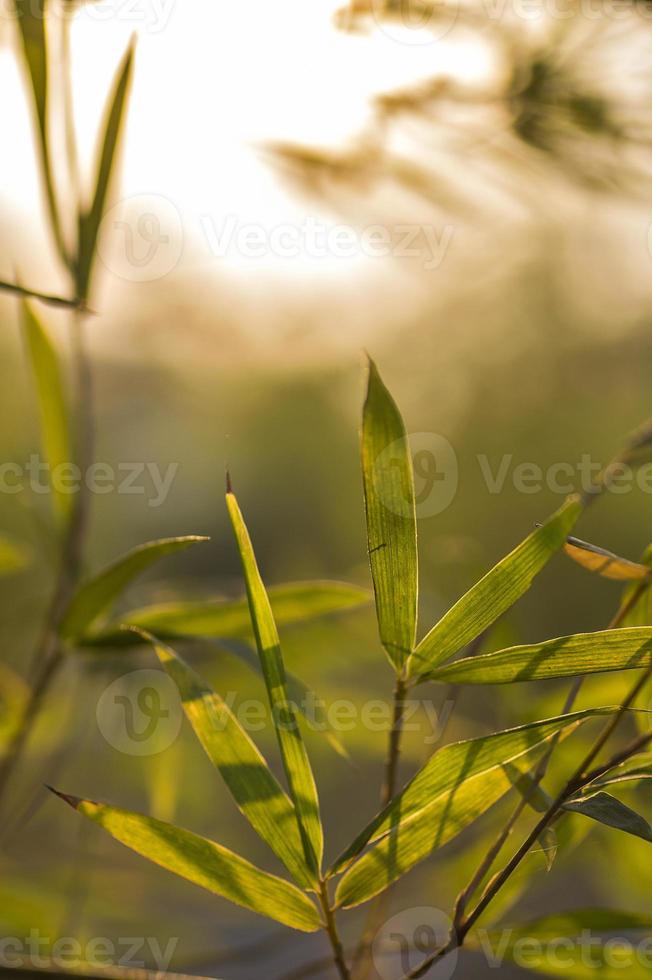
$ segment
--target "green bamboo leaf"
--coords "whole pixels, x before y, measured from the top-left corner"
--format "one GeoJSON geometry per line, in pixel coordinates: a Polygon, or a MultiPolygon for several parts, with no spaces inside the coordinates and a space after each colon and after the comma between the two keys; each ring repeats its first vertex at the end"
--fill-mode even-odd
{"type": "Polygon", "coordinates": [[[650,577],[650,570],[646,565],[637,563],[575,537],[569,536],[563,547],[564,552],[574,561],[587,570],[609,579],[621,581],[639,581],[650,577]]]}
{"type": "Polygon", "coordinates": [[[135,548],[81,585],[72,600],[65,614],[59,631],[63,637],[70,640],[82,636],[113,603],[134,578],[165,556],[182,550],[196,543],[207,541],[209,538],[198,536],[186,536],[153,541],[135,548]]]}
{"type": "Polygon", "coordinates": [[[243,567],[252,622],[284,767],[303,843],[307,869],[315,882],[319,876],[323,851],[323,834],[319,812],[319,802],[313,774],[298,724],[296,714],[288,696],[285,671],[278,634],[271,606],[257,565],[251,541],[236,499],[229,487],[226,497],[228,511],[236,538],[243,567]]]}
{"type": "Polygon", "coordinates": [[[578,797],[567,803],[563,809],[569,811],[579,813],[607,826],[640,838],[652,843],[652,828],[647,820],[630,808],[609,794],[601,791],[597,793],[578,797]]]}
{"type": "MultiPolygon", "coordinates": [[[[150,606],[125,613],[121,620],[103,630],[84,636],[83,645],[104,646],[134,645],[141,642],[138,634],[123,630],[122,625],[132,625],[166,640],[185,638],[237,638],[251,636],[252,628],[247,597],[238,600],[221,599],[198,601],[180,601],[150,606]]],[[[323,616],[355,609],[367,604],[372,599],[368,591],[346,583],[323,581],[308,581],[271,587],[268,592],[275,620],[280,625],[291,625],[323,616]]]]}
{"type": "Polygon", "coordinates": [[[512,788],[516,780],[540,758],[551,738],[570,735],[579,725],[593,718],[613,713],[614,707],[579,712],[525,725],[518,728],[446,746],[438,750],[398,796],[377,816],[333,865],[331,874],[337,874],[348,868],[337,889],[336,903],[344,907],[352,907],[366,901],[383,890],[417,863],[450,840],[486,811],[512,788]],[[376,844],[351,865],[351,861],[369,844],[376,844]]]}
{"type": "Polygon", "coordinates": [[[629,980],[646,980],[649,976],[649,966],[641,961],[635,944],[628,950],[623,947],[616,951],[605,942],[595,942],[600,933],[649,931],[652,927],[652,918],[649,914],[604,908],[587,908],[558,913],[527,922],[477,930],[468,937],[466,945],[471,949],[481,951],[489,964],[495,967],[504,966],[507,959],[530,971],[550,976],[572,976],[573,980],[588,980],[599,976],[599,980],[618,980],[624,976],[629,980]]]}
{"type": "Polygon", "coordinates": [[[642,781],[652,778],[652,753],[644,753],[614,769],[591,784],[590,789],[602,788],[623,783],[642,781]]]}
{"type": "Polygon", "coordinates": [[[68,409],[64,392],[64,385],[56,350],[44,325],[28,303],[22,302],[22,321],[28,354],[35,381],[40,419],[41,444],[50,469],[49,475],[56,511],[62,520],[68,519],[72,507],[73,495],[66,492],[61,480],[62,467],[71,462],[72,456],[70,441],[68,409]]]}
{"type": "Polygon", "coordinates": [[[629,628],[573,635],[506,649],[472,658],[465,658],[432,671],[431,678],[442,682],[458,684],[502,684],[581,675],[627,669],[644,668],[650,664],[652,656],[652,627],[633,627],[629,628]]]}
{"type": "Polygon", "coordinates": [[[135,40],[133,37],[118,69],[112,92],[109,98],[100,146],[93,199],[88,209],[82,211],[79,216],[79,245],[78,266],[76,272],[77,295],[83,299],[87,299],[96,251],[97,240],[110,188],[125,115],[134,63],[135,40]]]}
{"type": "Polygon", "coordinates": [[[102,827],[114,838],[132,850],[156,864],[189,881],[240,906],[301,931],[313,932],[320,928],[320,919],[316,907],[306,895],[290,883],[263,871],[243,858],[212,841],[186,830],[150,817],[108,805],[66,795],[54,790],[56,794],[75,809],[102,827]]]}
{"type": "Polygon", "coordinates": [[[433,674],[435,668],[479,636],[518,600],[530,587],[534,579],[563,544],[582,511],[582,505],[578,497],[572,497],[544,524],[539,527],[492,569],[456,603],[419,643],[409,663],[409,671],[412,676],[420,675],[424,680],[433,674]]]}
{"type": "Polygon", "coordinates": [[[59,254],[65,265],[69,265],[69,258],[62,231],[53,175],[48,128],[48,111],[49,101],[48,78],[48,55],[46,31],[47,0],[14,0],[15,8],[36,116],[39,152],[45,193],[52,231],[59,254]]]}
{"type": "Polygon", "coordinates": [[[306,873],[302,842],[296,818],[295,808],[271,772],[265,759],[222,698],[169,647],[144,633],[145,638],[152,644],[164,668],[178,688],[186,715],[211,762],[217,767],[240,810],[263,840],[267,843],[302,887],[311,887],[312,881],[306,873]]]}
{"type": "Polygon", "coordinates": [[[367,395],[363,412],[361,451],[369,557],[375,594],[376,610],[381,642],[396,670],[402,669],[414,647],[417,623],[418,577],[417,538],[414,484],[411,454],[404,422],[394,401],[382,381],[375,364],[370,359],[367,395]]]}
{"type": "MultiPolygon", "coordinates": [[[[286,683],[289,698],[314,729],[322,733],[335,752],[342,758],[351,761],[349,754],[330,723],[329,715],[322,700],[316,694],[303,680],[293,673],[286,671],[286,683]]],[[[220,641],[217,646],[231,654],[248,666],[258,677],[263,676],[260,661],[258,655],[247,643],[235,639],[220,641]]]]}

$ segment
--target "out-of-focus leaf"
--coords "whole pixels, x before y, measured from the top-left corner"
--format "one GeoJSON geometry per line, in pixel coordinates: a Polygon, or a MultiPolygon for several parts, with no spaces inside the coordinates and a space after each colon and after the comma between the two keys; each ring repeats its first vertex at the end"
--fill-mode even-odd
{"type": "Polygon", "coordinates": [[[111,183],[130,87],[134,59],[135,41],[132,39],[117,73],[113,89],[108,103],[101,141],[93,198],[89,208],[79,214],[79,247],[78,266],[76,271],[77,291],[78,296],[85,300],[88,295],[98,235],[111,183]]]}
{"type": "Polygon", "coordinates": [[[278,633],[272,610],[257,564],[252,544],[235,495],[229,490],[226,495],[227,507],[237,542],[244,573],[252,622],[284,768],[302,839],[306,861],[306,869],[314,881],[318,878],[323,854],[323,832],[321,824],[317,791],[312,771],[293,706],[288,697],[285,670],[278,633]]]}
{"type": "Polygon", "coordinates": [[[22,305],[22,320],[28,354],[35,381],[40,417],[41,443],[50,468],[49,477],[56,509],[62,519],[67,518],[72,507],[73,495],[66,492],[61,480],[61,467],[71,462],[71,453],[68,412],[58,355],[45,327],[30,305],[26,301],[22,305]]]}
{"type": "MultiPolygon", "coordinates": [[[[150,606],[125,613],[120,622],[83,637],[84,645],[120,646],[141,643],[138,633],[122,630],[122,625],[132,625],[166,640],[185,638],[233,638],[250,636],[252,631],[247,597],[234,600],[222,599],[168,603],[150,606]]],[[[276,623],[284,626],[358,608],[369,603],[371,596],[368,591],[345,583],[325,581],[308,581],[271,587],[268,593],[276,623]]]]}
{"type": "Polygon", "coordinates": [[[63,619],[60,629],[61,634],[66,640],[81,637],[112,604],[136,576],[167,555],[180,551],[196,543],[207,541],[207,537],[192,536],[162,539],[144,544],[135,548],[81,585],[72,600],[63,619]]]}
{"type": "Polygon", "coordinates": [[[652,827],[642,816],[606,792],[599,792],[595,794],[577,798],[565,805],[566,810],[582,814],[609,827],[619,830],[652,843],[652,827]]]}
{"type": "Polygon", "coordinates": [[[380,376],[374,362],[370,360],[367,394],[363,412],[361,451],[369,557],[374,587],[377,617],[381,642],[396,670],[402,669],[414,647],[417,623],[418,568],[415,496],[411,454],[404,422],[396,405],[380,376]]]}
{"type": "Polygon", "coordinates": [[[488,573],[457,602],[419,643],[409,663],[410,675],[420,675],[425,679],[433,674],[435,668],[477,637],[493,623],[529,589],[535,577],[562,546],[569,532],[582,512],[582,505],[578,498],[572,497],[547,522],[538,528],[488,573]]]}
{"type": "Polygon", "coordinates": [[[581,566],[589,571],[596,573],[606,578],[623,581],[644,579],[650,576],[650,570],[646,565],[640,564],[618,556],[613,553],[571,536],[566,541],[563,547],[565,553],[581,566]]]}
{"type": "Polygon", "coordinates": [[[573,980],[587,980],[598,977],[602,980],[617,980],[626,976],[628,980],[645,980],[649,975],[649,966],[642,961],[635,943],[628,949],[624,946],[617,949],[604,942],[595,942],[600,933],[647,931],[652,928],[652,917],[644,913],[630,912],[614,909],[590,908],[558,913],[525,923],[507,924],[503,927],[477,930],[468,937],[467,944],[471,949],[481,950],[489,963],[496,967],[504,965],[505,960],[512,960],[525,969],[549,976],[572,976],[573,980]]]}
{"type": "MultiPolygon", "coordinates": [[[[330,724],[328,713],[323,702],[305,682],[295,675],[286,670],[286,681],[288,697],[310,724],[312,729],[323,733],[326,739],[337,754],[350,762],[350,757],[345,747],[330,724]]],[[[246,642],[235,640],[221,640],[217,645],[231,654],[247,665],[257,676],[262,676],[262,669],[258,655],[246,642]]]]}
{"type": "MultiPolygon", "coordinates": [[[[652,588],[647,587],[642,595],[640,590],[645,587],[645,580],[628,582],[623,590],[620,609],[621,619],[621,626],[643,626],[652,625],[652,588]]],[[[652,545],[648,545],[645,549],[639,563],[646,566],[652,576],[652,545]]]]}
{"type": "Polygon", "coordinates": [[[212,841],[186,830],[150,817],[108,805],[74,797],[54,791],[76,810],[105,829],[115,839],[152,862],[195,884],[240,906],[268,917],[300,931],[313,932],[320,928],[320,918],[315,906],[307,896],[293,885],[256,867],[245,859],[212,841]]]}
{"type": "Polygon", "coordinates": [[[604,776],[592,783],[590,787],[591,790],[617,784],[646,780],[652,778],[652,753],[644,753],[612,770],[604,776]]]}
{"type": "Polygon", "coordinates": [[[23,545],[15,542],[3,536],[0,536],[0,575],[10,575],[22,570],[29,564],[31,556],[27,548],[23,545]]]}
{"type": "Polygon", "coordinates": [[[218,769],[240,810],[261,837],[285,865],[297,882],[304,887],[310,887],[313,882],[306,873],[303,848],[296,817],[295,808],[271,772],[265,759],[222,698],[203,681],[172,649],[149,637],[161,663],[178,688],[186,715],[209,758],[218,769]]]}
{"type": "Polygon", "coordinates": [[[488,736],[446,746],[438,751],[406,787],[368,826],[336,862],[331,873],[339,873],[349,867],[337,888],[336,899],[339,906],[351,907],[366,901],[383,890],[417,863],[450,840],[487,810],[512,788],[518,775],[528,771],[541,755],[550,739],[559,735],[568,735],[586,720],[611,713],[616,709],[606,708],[573,713],[488,736]],[[348,867],[365,846],[376,843],[374,847],[348,867]]]}
{"type": "Polygon", "coordinates": [[[500,684],[547,679],[645,667],[649,666],[652,656],[652,627],[635,627],[573,635],[506,649],[472,658],[465,658],[438,668],[431,675],[433,680],[457,684],[500,684]]]}
{"type": "Polygon", "coordinates": [[[36,113],[39,148],[44,187],[52,231],[59,254],[65,264],[69,265],[69,259],[62,232],[53,174],[48,131],[48,108],[49,102],[48,79],[48,55],[46,35],[47,0],[14,0],[15,9],[36,113]]]}
{"type": "Polygon", "coordinates": [[[20,676],[13,671],[8,665],[0,663],[0,759],[5,746],[13,736],[23,717],[23,711],[28,699],[29,689],[27,685],[20,676]]]}

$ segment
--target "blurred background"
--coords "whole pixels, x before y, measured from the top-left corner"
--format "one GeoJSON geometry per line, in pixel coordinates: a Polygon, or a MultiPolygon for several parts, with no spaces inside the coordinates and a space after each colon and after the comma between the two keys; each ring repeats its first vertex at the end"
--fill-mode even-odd
{"type": "MultiPolygon", "coordinates": [[[[144,471],[131,490],[94,495],[86,564],[93,571],[128,548],[161,535],[209,534],[211,543],[168,561],[131,588],[124,609],[172,596],[239,596],[243,586],[223,504],[224,470],[229,466],[268,584],[324,577],[369,585],[358,452],[365,349],[375,358],[420,448],[430,450],[443,484],[418,471],[422,631],[580,484],[579,461],[608,462],[631,431],[652,414],[651,70],[652,6],[645,0],[418,0],[210,3],[193,0],[105,0],[72,9],[73,110],[81,149],[81,186],[88,186],[102,107],[116,65],[131,34],[137,32],[137,56],[119,184],[104,222],[89,338],[96,386],[97,459],[115,468],[147,464],[172,477],[162,494],[144,471]],[[522,464],[540,468],[524,484],[522,464]]],[[[282,977],[326,952],[321,939],[285,933],[146,864],[48,798],[42,783],[149,812],[213,837],[275,871],[269,855],[246,826],[186,726],[170,746],[136,758],[110,744],[98,724],[97,704],[108,685],[132,670],[155,668],[150,654],[105,651],[70,660],[60,677],[1,815],[0,923],[4,936],[42,935],[176,940],[171,968],[225,978],[282,977]]],[[[19,278],[47,292],[66,292],[43,210],[31,115],[11,3],[0,20],[0,129],[5,135],[0,164],[0,278],[19,278]]],[[[585,827],[548,874],[542,857],[518,893],[520,920],[564,907],[601,904],[646,909],[651,884],[645,843],[585,827]],[[617,853],[618,877],[604,872],[617,853]]],[[[54,546],[48,498],[26,491],[0,494],[0,531],[24,556],[0,590],[5,718],[9,715],[52,588],[54,546]]],[[[379,646],[371,608],[282,631],[287,663],[328,700],[391,699],[392,675],[379,646]]],[[[487,640],[494,647],[605,626],[619,600],[619,585],[589,575],[559,555],[487,640]]],[[[418,730],[407,735],[402,763],[404,779],[433,752],[431,717],[449,717],[443,739],[466,737],[560,712],[564,684],[462,691],[450,715],[448,691],[423,687],[418,730]]],[[[376,810],[386,738],[358,726],[341,734],[353,762],[340,758],[321,735],[308,735],[326,817],[328,850],[333,856],[376,810]]],[[[0,458],[22,464],[38,449],[38,423],[14,299],[1,299],[0,458]]],[[[502,813],[495,812],[397,885],[387,915],[418,906],[447,910],[502,813]]],[[[652,532],[649,482],[606,495],[581,522],[580,536],[636,560],[652,532]]],[[[209,680],[242,699],[262,696],[255,678],[226,655],[196,646],[186,652],[209,680]]],[[[609,674],[586,685],[585,703],[614,703],[629,681],[609,674]]],[[[454,976],[478,978],[495,974],[480,956],[464,953],[454,976]]],[[[46,313],[65,358],[70,348],[66,316],[46,313]]],[[[355,941],[363,915],[342,918],[347,942],[355,941]]],[[[275,760],[274,741],[267,727],[260,745],[275,760]]],[[[528,976],[505,965],[505,977],[528,976]]]]}

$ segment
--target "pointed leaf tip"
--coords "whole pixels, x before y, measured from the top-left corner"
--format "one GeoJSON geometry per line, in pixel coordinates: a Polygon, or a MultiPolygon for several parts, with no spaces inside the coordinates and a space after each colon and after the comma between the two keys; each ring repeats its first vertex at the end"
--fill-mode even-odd
{"type": "Polygon", "coordinates": [[[226,484],[226,494],[232,494],[233,490],[230,472],[227,468],[225,476],[226,484]]]}
{"type": "Polygon", "coordinates": [[[45,783],[46,790],[47,789],[56,796],[60,798],[75,810],[77,810],[82,800],[75,796],[64,793],[45,783]]]}

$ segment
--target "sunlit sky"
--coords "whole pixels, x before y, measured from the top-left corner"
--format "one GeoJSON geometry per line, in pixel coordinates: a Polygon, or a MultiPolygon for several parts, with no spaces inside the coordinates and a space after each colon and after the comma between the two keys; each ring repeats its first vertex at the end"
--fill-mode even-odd
{"type": "MultiPolygon", "coordinates": [[[[226,223],[259,223],[269,230],[281,224],[299,224],[316,206],[294,194],[280,180],[260,150],[267,139],[337,147],[364,130],[372,95],[439,73],[480,80],[489,68],[481,45],[468,40],[435,44],[428,31],[394,27],[363,34],[339,31],[333,22],[338,0],[251,0],[233,3],[199,0],[105,0],[79,9],[73,29],[73,85],[79,140],[83,150],[84,173],[88,174],[103,104],[118,62],[132,32],[138,34],[137,67],[129,114],[120,197],[135,201],[134,208],[161,209],[163,230],[182,235],[194,248],[184,249],[182,262],[207,267],[216,262],[243,270],[265,267],[283,276],[316,259],[323,269],[325,256],[303,255],[291,262],[269,250],[259,257],[248,255],[221,236],[226,223]],[[216,235],[223,246],[216,257],[216,235]]],[[[14,53],[8,47],[0,52],[0,126],[13,137],[0,161],[0,187],[5,203],[11,205],[13,221],[19,215],[31,223],[37,220],[38,189],[31,130],[14,53]]],[[[351,265],[335,258],[335,266],[351,265]]]]}

